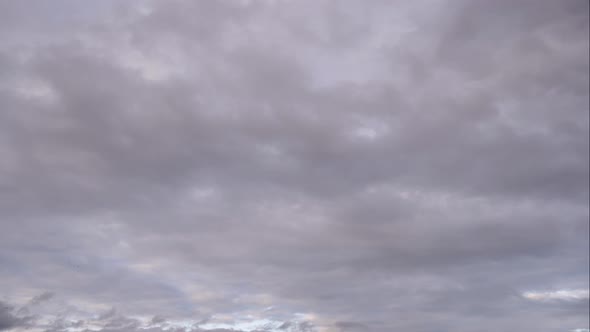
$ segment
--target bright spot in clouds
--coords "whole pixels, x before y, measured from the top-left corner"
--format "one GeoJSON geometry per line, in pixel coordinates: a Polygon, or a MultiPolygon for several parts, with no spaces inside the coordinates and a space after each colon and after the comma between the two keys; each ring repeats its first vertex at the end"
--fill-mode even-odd
{"type": "Polygon", "coordinates": [[[547,291],[542,292],[536,291],[531,291],[523,293],[524,297],[530,300],[539,301],[566,300],[567,301],[589,299],[590,294],[588,289],[573,289],[575,290],[567,289],[563,289],[565,290],[547,291]]]}

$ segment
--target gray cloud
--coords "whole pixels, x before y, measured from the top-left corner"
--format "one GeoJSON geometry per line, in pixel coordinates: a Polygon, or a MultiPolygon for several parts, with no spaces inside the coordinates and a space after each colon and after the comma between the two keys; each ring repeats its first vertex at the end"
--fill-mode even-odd
{"type": "Polygon", "coordinates": [[[45,292],[41,294],[34,297],[29,303],[31,305],[37,305],[43,302],[48,301],[53,298],[55,294],[51,292],[45,292]]]}
{"type": "Polygon", "coordinates": [[[19,315],[15,312],[15,308],[7,303],[0,301],[0,331],[11,330],[17,328],[29,327],[28,326],[33,317],[29,316],[25,316],[19,315]]]}
{"type": "Polygon", "coordinates": [[[110,1],[84,8],[65,0],[25,5],[8,0],[0,9],[0,98],[0,283],[6,304],[0,312],[0,326],[16,327],[20,317],[12,308],[37,317],[32,326],[45,331],[70,331],[76,328],[109,331],[341,331],[470,331],[531,330],[550,332],[588,328],[588,299],[543,301],[526,298],[526,293],[588,289],[589,112],[588,3],[581,1],[479,1],[390,3],[386,1],[110,1]]]}

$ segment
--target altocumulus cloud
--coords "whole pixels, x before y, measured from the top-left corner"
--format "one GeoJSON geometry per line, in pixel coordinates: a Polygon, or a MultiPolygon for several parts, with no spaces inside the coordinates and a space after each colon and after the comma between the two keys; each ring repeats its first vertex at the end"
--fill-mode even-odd
{"type": "Polygon", "coordinates": [[[146,1],[0,0],[0,330],[44,332],[103,331],[391,332],[588,331],[589,35],[588,1],[578,0],[420,1],[292,0],[146,1]]]}

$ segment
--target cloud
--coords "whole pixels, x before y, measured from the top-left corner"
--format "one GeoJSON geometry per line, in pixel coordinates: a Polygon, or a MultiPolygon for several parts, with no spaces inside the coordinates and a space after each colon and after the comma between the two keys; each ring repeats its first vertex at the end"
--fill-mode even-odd
{"type": "Polygon", "coordinates": [[[336,322],[335,325],[338,328],[342,331],[368,331],[369,329],[367,325],[361,323],[355,322],[336,322]]]}
{"type": "Polygon", "coordinates": [[[458,1],[451,4],[434,1],[398,3],[376,1],[106,1],[86,7],[67,0],[25,6],[13,0],[0,3],[0,8],[0,96],[0,282],[4,301],[1,324],[26,324],[51,331],[215,330],[273,331],[431,331],[435,325],[441,332],[517,330],[559,331],[586,327],[588,276],[588,108],[588,3],[580,1],[458,1]],[[22,321],[18,312],[40,318],[22,321]]]}
{"type": "Polygon", "coordinates": [[[46,301],[52,300],[51,299],[56,295],[52,292],[45,292],[41,294],[34,297],[29,303],[29,305],[36,305],[46,301]]]}
{"type": "Polygon", "coordinates": [[[0,301],[0,331],[9,330],[16,328],[28,327],[30,322],[33,317],[29,316],[20,316],[16,314],[14,308],[6,303],[0,301]]]}
{"type": "Polygon", "coordinates": [[[571,290],[565,289],[567,290],[561,290],[541,292],[530,291],[523,294],[524,297],[530,300],[537,301],[546,301],[559,300],[572,301],[585,300],[587,301],[589,297],[589,293],[588,289],[584,290],[577,289],[571,290]]]}

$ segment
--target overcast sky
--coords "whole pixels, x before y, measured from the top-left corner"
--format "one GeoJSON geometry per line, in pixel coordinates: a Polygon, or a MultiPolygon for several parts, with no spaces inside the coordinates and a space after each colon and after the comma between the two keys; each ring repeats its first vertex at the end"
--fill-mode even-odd
{"type": "Polygon", "coordinates": [[[589,6],[587,0],[407,0],[241,0],[149,1],[1,0],[0,5],[0,331],[59,332],[91,331],[112,332],[252,332],[589,332],[589,6]]]}

